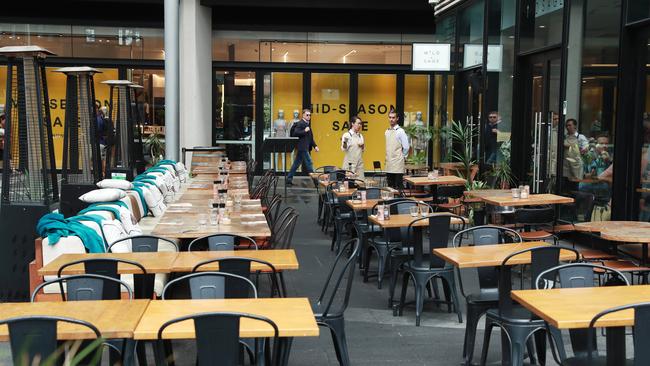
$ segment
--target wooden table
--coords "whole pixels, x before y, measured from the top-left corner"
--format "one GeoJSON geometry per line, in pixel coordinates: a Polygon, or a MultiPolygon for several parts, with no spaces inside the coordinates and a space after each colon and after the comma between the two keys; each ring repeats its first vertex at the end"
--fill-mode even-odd
{"type": "MultiPolygon", "coordinates": [[[[57,275],[59,268],[63,265],[75,261],[87,259],[111,258],[128,260],[136,262],[140,264],[144,267],[148,274],[155,273],[170,273],[173,264],[178,254],[177,252],[165,252],[145,253],[140,252],[136,253],[84,253],[62,254],[38,270],[38,276],[57,275]]],[[[118,263],[118,273],[123,274],[133,274],[141,273],[141,270],[135,266],[122,263],[118,263]]],[[[66,268],[61,274],[69,275],[82,274],[86,273],[83,264],[77,264],[66,268]]]]}
{"type": "Polygon", "coordinates": [[[409,183],[416,186],[423,186],[446,185],[465,185],[467,180],[456,176],[450,175],[448,176],[440,176],[434,179],[430,179],[427,177],[412,177],[408,176],[404,177],[404,180],[409,183]]]}
{"type": "Polygon", "coordinates": [[[488,189],[484,190],[475,190],[465,191],[464,194],[469,197],[482,199],[486,197],[494,196],[501,197],[511,197],[511,190],[503,189],[488,189]]]}
{"type": "MultiPolygon", "coordinates": [[[[447,262],[459,268],[474,268],[500,266],[504,259],[511,254],[519,251],[541,246],[551,245],[542,241],[536,242],[525,242],[521,243],[456,247],[434,249],[433,253],[443,259],[447,262]]],[[[513,265],[528,264],[531,262],[531,257],[529,252],[512,258],[509,262],[513,265]]],[[[565,261],[576,260],[575,253],[563,249],[560,253],[560,260],[565,261]]]]}
{"type": "Polygon", "coordinates": [[[163,217],[159,223],[154,228],[150,234],[169,238],[186,239],[194,239],[205,236],[215,234],[234,234],[253,237],[267,237],[271,236],[271,231],[268,224],[265,220],[255,224],[243,224],[239,219],[232,219],[229,224],[221,224],[217,225],[209,222],[210,220],[208,214],[193,214],[190,213],[181,215],[163,217]],[[205,215],[207,222],[204,226],[198,223],[200,215],[205,215]]]}
{"type": "MultiPolygon", "coordinates": [[[[273,249],[269,250],[248,250],[226,251],[209,251],[179,252],[171,267],[172,272],[191,272],[195,265],[203,261],[221,258],[232,257],[243,257],[262,260],[271,263],[277,271],[295,270],[299,270],[299,264],[294,249],[273,249]]],[[[251,265],[251,271],[268,271],[268,266],[253,262],[251,265]]],[[[201,266],[200,269],[204,271],[214,271],[218,270],[218,264],[214,263],[209,265],[201,266]]]]}
{"type": "Polygon", "coordinates": [[[650,228],[644,227],[623,227],[619,228],[612,228],[602,229],[600,232],[600,236],[604,239],[619,243],[640,243],[642,246],[641,266],[646,266],[648,255],[648,245],[650,242],[650,228]]]}
{"type": "MultiPolygon", "coordinates": [[[[558,329],[573,329],[588,328],[590,322],[594,316],[604,310],[619,306],[650,301],[650,285],[638,285],[636,286],[624,286],[556,289],[544,290],[527,290],[513,291],[510,296],[523,306],[558,329]]],[[[632,309],[612,314],[602,318],[596,323],[596,327],[607,327],[607,365],[625,365],[625,326],[632,326],[634,322],[634,315],[632,309]]]]}
{"type": "Polygon", "coordinates": [[[573,203],[574,199],[570,197],[566,197],[552,194],[531,194],[528,198],[524,199],[518,198],[514,198],[503,195],[497,196],[488,196],[482,197],[483,201],[494,206],[519,206],[538,205],[561,204],[566,204],[573,203]]]}
{"type": "MultiPolygon", "coordinates": [[[[209,312],[234,312],[245,313],[263,316],[272,320],[278,327],[280,339],[280,347],[279,354],[287,357],[281,360],[281,364],[288,364],[288,350],[292,337],[317,337],[319,333],[319,328],[315,321],[315,317],[309,302],[307,298],[263,298],[259,299],[231,299],[209,300],[175,300],[151,301],[134,332],[134,339],[139,340],[155,340],[160,326],[169,320],[188,315],[209,312]]],[[[273,337],[273,330],[268,324],[248,319],[242,319],[240,327],[240,337],[244,338],[267,337],[273,337]]],[[[164,339],[191,339],[195,337],[194,326],[193,322],[186,321],[171,326],[166,329],[163,335],[164,339]]]]}
{"type": "Polygon", "coordinates": [[[628,221],[595,221],[593,222],[587,222],[574,224],[576,231],[584,232],[599,233],[602,231],[617,230],[621,229],[625,230],[630,229],[641,229],[643,228],[650,229],[650,222],[628,221]]]}
{"type": "MultiPolygon", "coordinates": [[[[85,301],[18,303],[0,303],[0,319],[6,319],[14,317],[42,315],[67,317],[86,321],[91,323],[98,328],[104,338],[110,339],[115,338],[132,338],[135,330],[150,300],[104,300],[100,301],[85,301]]],[[[68,324],[60,323],[58,327],[58,340],[94,339],[96,335],[89,328],[68,324]]],[[[0,341],[8,341],[8,330],[6,326],[0,326],[0,341]]]]}

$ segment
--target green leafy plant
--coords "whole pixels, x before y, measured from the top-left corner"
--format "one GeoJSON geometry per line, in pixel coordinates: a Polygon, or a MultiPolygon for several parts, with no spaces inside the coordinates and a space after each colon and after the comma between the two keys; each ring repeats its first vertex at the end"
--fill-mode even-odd
{"type": "Polygon", "coordinates": [[[474,180],[470,182],[468,180],[465,185],[465,186],[468,191],[480,190],[489,188],[486,182],[479,180],[474,180]]]}
{"type": "Polygon", "coordinates": [[[507,189],[514,185],[515,181],[509,161],[502,160],[495,164],[489,174],[494,180],[493,183],[493,188],[500,189],[507,189]]]}
{"type": "Polygon", "coordinates": [[[461,122],[451,121],[450,127],[444,127],[444,133],[450,137],[451,137],[452,143],[450,154],[452,162],[458,162],[462,164],[462,169],[458,171],[462,178],[466,179],[471,185],[472,168],[476,163],[476,161],[472,159],[472,141],[478,134],[468,125],[463,125],[461,122]]]}
{"type": "Polygon", "coordinates": [[[409,164],[419,165],[423,165],[427,164],[427,152],[425,151],[417,151],[413,153],[405,160],[409,164]]]}
{"type": "Polygon", "coordinates": [[[151,133],[145,142],[146,147],[149,151],[151,155],[152,159],[152,164],[156,164],[156,163],[164,158],[165,146],[164,141],[161,135],[156,133],[151,133]]]}

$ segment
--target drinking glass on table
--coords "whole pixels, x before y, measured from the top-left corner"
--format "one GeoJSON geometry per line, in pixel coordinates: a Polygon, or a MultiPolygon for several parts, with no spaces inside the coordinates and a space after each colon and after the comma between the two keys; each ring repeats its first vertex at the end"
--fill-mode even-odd
{"type": "Polygon", "coordinates": [[[382,190],[381,193],[381,199],[385,201],[390,199],[391,197],[391,193],[386,190],[382,190]]]}
{"type": "Polygon", "coordinates": [[[417,217],[419,213],[419,207],[418,205],[414,205],[416,206],[409,207],[410,215],[413,217],[417,217]]]}
{"type": "Polygon", "coordinates": [[[242,193],[236,193],[234,196],[234,205],[235,207],[239,207],[241,206],[242,198],[242,193]]]}
{"type": "Polygon", "coordinates": [[[198,219],[197,221],[201,229],[205,229],[206,226],[208,221],[208,215],[204,214],[199,214],[198,219]]]}

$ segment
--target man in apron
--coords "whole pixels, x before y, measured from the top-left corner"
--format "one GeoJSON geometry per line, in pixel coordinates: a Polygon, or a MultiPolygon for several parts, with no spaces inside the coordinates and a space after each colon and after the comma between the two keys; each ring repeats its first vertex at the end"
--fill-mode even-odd
{"type": "Polygon", "coordinates": [[[356,174],[356,179],[364,179],[364,164],[363,160],[364,142],[364,138],[360,132],[362,127],[362,122],[360,118],[355,116],[350,119],[351,127],[349,131],[344,133],[341,140],[341,149],[345,154],[342,167],[344,169],[352,171],[356,174]]]}
{"type": "Polygon", "coordinates": [[[407,135],[402,127],[398,125],[398,116],[396,111],[392,109],[388,114],[390,126],[385,132],[386,156],[385,168],[387,179],[387,184],[396,189],[403,188],[402,181],[405,170],[405,159],[408,154],[410,148],[407,135]]]}

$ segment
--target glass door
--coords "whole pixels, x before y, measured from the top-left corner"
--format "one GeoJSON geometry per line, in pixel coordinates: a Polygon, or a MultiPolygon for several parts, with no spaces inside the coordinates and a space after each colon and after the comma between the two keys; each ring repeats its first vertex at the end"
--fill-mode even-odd
{"type": "MultiPolygon", "coordinates": [[[[638,89],[643,95],[636,100],[641,102],[641,105],[636,108],[637,114],[641,114],[636,118],[642,122],[642,142],[640,162],[640,175],[639,184],[637,190],[639,194],[638,212],[640,221],[650,221],[650,69],[647,67],[650,60],[650,28],[639,32],[639,49],[642,50],[642,57],[639,58],[638,73],[637,79],[642,83],[638,89]]],[[[611,176],[613,172],[608,175],[611,176]]]]}
{"type": "Polygon", "coordinates": [[[548,193],[556,191],[557,183],[557,174],[558,140],[561,129],[559,125],[561,108],[560,103],[560,74],[561,66],[560,51],[531,56],[525,63],[528,71],[526,79],[527,107],[526,117],[529,131],[528,137],[530,142],[528,152],[527,182],[530,186],[532,193],[548,193]]]}
{"type": "Polygon", "coordinates": [[[476,69],[475,70],[467,71],[461,74],[461,90],[460,119],[466,128],[467,135],[471,136],[469,150],[470,155],[468,158],[473,161],[479,161],[480,149],[480,144],[479,140],[483,100],[482,76],[480,70],[476,69]]]}

